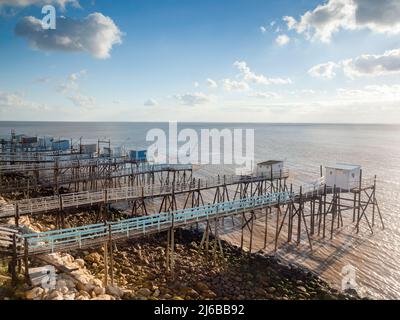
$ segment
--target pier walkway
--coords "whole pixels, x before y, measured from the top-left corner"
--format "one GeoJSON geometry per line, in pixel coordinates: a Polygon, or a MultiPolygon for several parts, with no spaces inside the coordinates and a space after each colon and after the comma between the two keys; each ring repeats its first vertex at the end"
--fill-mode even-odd
{"type": "Polygon", "coordinates": [[[135,186],[131,187],[111,188],[105,189],[101,191],[90,191],[71,193],[56,196],[42,197],[16,201],[12,204],[0,207],[0,218],[9,218],[17,216],[39,214],[88,207],[96,205],[106,204],[132,200],[159,197],[171,194],[180,194],[189,192],[193,190],[201,190],[214,188],[220,186],[224,186],[233,185],[241,183],[249,183],[267,181],[288,177],[289,173],[288,169],[283,171],[274,172],[269,176],[250,177],[244,176],[235,176],[213,177],[205,179],[194,179],[188,183],[160,185],[153,184],[140,187],[135,186]]]}
{"type": "Polygon", "coordinates": [[[189,226],[193,224],[206,221],[244,213],[253,210],[272,206],[278,204],[284,204],[293,200],[294,195],[288,192],[279,192],[237,200],[213,204],[147,216],[132,218],[120,221],[89,225],[75,228],[57,230],[45,232],[29,234],[18,234],[18,241],[27,244],[29,248],[29,256],[85,248],[101,245],[105,242],[139,237],[168,230],[172,228],[189,226]]]}

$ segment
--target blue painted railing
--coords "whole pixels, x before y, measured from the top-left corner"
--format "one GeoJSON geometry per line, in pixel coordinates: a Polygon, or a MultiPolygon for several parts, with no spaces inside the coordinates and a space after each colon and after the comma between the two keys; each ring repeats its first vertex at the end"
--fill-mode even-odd
{"type": "Polygon", "coordinates": [[[238,200],[206,205],[198,207],[151,215],[147,216],[137,217],[115,222],[109,222],[102,224],[94,224],[80,227],[28,234],[19,235],[19,237],[27,240],[30,253],[48,253],[70,248],[81,248],[105,241],[110,237],[115,240],[118,239],[144,235],[151,232],[159,232],[167,229],[173,226],[183,226],[213,218],[221,217],[226,215],[262,207],[273,205],[279,203],[283,204],[294,200],[294,194],[286,192],[280,192],[242,199],[238,200]]]}

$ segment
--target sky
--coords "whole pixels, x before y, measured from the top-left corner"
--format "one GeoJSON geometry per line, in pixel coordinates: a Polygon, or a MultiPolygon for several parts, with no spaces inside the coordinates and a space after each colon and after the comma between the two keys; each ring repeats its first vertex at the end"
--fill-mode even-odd
{"type": "Polygon", "coordinates": [[[35,121],[175,121],[314,123],[400,123],[400,0],[390,0],[179,0],[0,0],[0,120],[35,121]],[[42,8],[46,5],[54,6],[56,14],[55,29],[44,30],[42,8]]]}

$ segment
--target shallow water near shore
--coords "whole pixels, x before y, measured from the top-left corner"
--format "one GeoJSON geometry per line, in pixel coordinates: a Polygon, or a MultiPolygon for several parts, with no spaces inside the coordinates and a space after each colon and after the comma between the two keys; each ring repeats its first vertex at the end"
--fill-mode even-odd
{"type": "MultiPolygon", "coordinates": [[[[353,163],[362,165],[364,177],[368,178],[376,174],[378,178],[377,199],[383,215],[386,228],[382,231],[377,223],[373,236],[365,228],[356,236],[352,226],[345,227],[335,237],[333,241],[316,241],[313,252],[310,252],[305,239],[298,248],[284,247],[278,250],[278,255],[287,261],[308,267],[334,286],[340,288],[342,278],[341,271],[344,265],[351,264],[356,268],[356,280],[360,289],[373,297],[387,299],[400,299],[400,272],[398,266],[400,259],[400,225],[399,221],[400,205],[398,201],[400,197],[400,126],[384,125],[328,125],[318,124],[312,125],[292,124],[179,124],[179,128],[193,128],[198,130],[202,128],[255,128],[255,155],[256,161],[275,159],[286,161],[286,165],[290,170],[290,181],[299,185],[319,178],[319,166],[339,162],[353,163]]],[[[0,122],[0,135],[6,135],[13,129],[20,133],[78,139],[82,136],[88,142],[97,142],[97,138],[109,137],[114,146],[124,144],[127,148],[142,148],[148,145],[145,140],[147,131],[153,128],[167,128],[167,124],[153,123],[41,123],[19,122],[0,122]]],[[[233,168],[220,166],[205,166],[195,173],[201,176],[234,173],[233,168]]],[[[264,239],[262,229],[263,221],[261,217],[256,223],[254,243],[254,250],[261,249],[264,239]]],[[[230,230],[227,223],[224,238],[236,244],[240,236],[239,231],[230,230]]]]}

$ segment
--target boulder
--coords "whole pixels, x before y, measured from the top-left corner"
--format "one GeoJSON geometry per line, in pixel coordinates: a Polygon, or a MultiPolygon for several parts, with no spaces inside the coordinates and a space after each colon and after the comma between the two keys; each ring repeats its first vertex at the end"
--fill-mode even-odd
{"type": "Polygon", "coordinates": [[[112,296],[107,294],[102,294],[104,295],[101,295],[91,299],[92,300],[114,300],[116,299],[112,296]]]}
{"type": "Polygon", "coordinates": [[[97,297],[98,296],[106,294],[106,289],[102,287],[95,287],[93,290],[97,297]]]}
{"type": "Polygon", "coordinates": [[[120,298],[124,295],[124,291],[118,287],[117,286],[113,286],[109,285],[106,289],[107,294],[120,298]]]}
{"type": "Polygon", "coordinates": [[[84,260],[88,262],[95,263],[99,264],[102,260],[102,256],[98,253],[96,252],[94,252],[84,257],[84,260]]]}
{"type": "Polygon", "coordinates": [[[82,259],[76,259],[75,262],[78,266],[78,267],[83,269],[85,265],[85,261],[82,259]]]}
{"type": "Polygon", "coordinates": [[[199,291],[208,291],[209,289],[208,285],[203,282],[197,282],[196,287],[199,291]]]}
{"type": "Polygon", "coordinates": [[[151,290],[147,288],[142,288],[138,290],[137,293],[140,296],[148,297],[149,296],[152,294],[151,290]]]}
{"type": "Polygon", "coordinates": [[[41,298],[43,293],[44,293],[44,289],[40,287],[36,287],[26,292],[25,295],[26,299],[32,300],[35,299],[41,298]]]}

